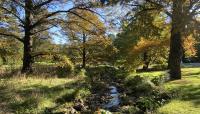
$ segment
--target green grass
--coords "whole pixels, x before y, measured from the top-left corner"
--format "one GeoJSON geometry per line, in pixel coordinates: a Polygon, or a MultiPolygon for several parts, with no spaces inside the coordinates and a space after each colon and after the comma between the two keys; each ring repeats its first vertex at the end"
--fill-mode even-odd
{"type": "MultiPolygon", "coordinates": [[[[39,75],[37,76],[32,76],[28,77],[20,76],[22,77],[17,76],[8,78],[0,78],[0,114],[10,113],[23,114],[39,114],[44,113],[46,108],[51,108],[55,112],[62,112],[72,105],[73,105],[73,100],[77,98],[83,98],[90,94],[90,92],[87,88],[85,83],[83,79],[77,78],[59,78],[51,77],[45,78],[39,75]]],[[[164,87],[169,90],[175,90],[179,91],[179,97],[172,100],[168,103],[159,108],[157,112],[159,114],[200,114],[200,68],[182,68],[183,80],[172,81],[165,84],[164,87]]],[[[156,71],[158,72],[135,73],[131,74],[130,77],[137,75],[141,75],[141,76],[150,78],[158,76],[166,75],[168,73],[165,71],[156,71]]]]}
{"type": "Polygon", "coordinates": [[[147,72],[135,73],[135,72],[130,74],[130,78],[131,77],[138,75],[142,76],[143,77],[152,78],[165,75],[168,73],[165,71],[154,71],[152,72],[147,72]]]}
{"type": "Polygon", "coordinates": [[[170,90],[175,90],[179,91],[180,97],[173,100],[167,104],[157,110],[161,114],[200,114],[200,68],[183,68],[182,70],[183,78],[182,80],[172,81],[166,84],[165,87],[170,90]]]}
{"type": "MultiPolygon", "coordinates": [[[[158,109],[157,113],[160,114],[200,114],[200,68],[182,68],[182,80],[171,81],[164,84],[164,87],[169,90],[173,90],[178,92],[179,97],[177,98],[172,99],[171,101],[158,109]]],[[[166,71],[158,71],[154,72],[149,72],[137,73],[133,73],[129,76],[131,77],[137,75],[144,76],[142,77],[153,78],[158,76],[167,75],[168,75],[166,71]]]]}
{"type": "Polygon", "coordinates": [[[5,113],[27,114],[37,114],[44,113],[45,109],[48,108],[53,108],[54,110],[55,111],[62,112],[63,108],[59,108],[61,107],[65,106],[64,107],[72,105],[72,103],[75,98],[82,97],[83,95],[87,95],[90,94],[88,89],[83,88],[85,87],[81,85],[83,81],[82,80],[78,78],[69,79],[49,78],[42,78],[36,77],[23,77],[5,78],[1,78],[0,81],[0,113],[4,114],[5,113]]]}

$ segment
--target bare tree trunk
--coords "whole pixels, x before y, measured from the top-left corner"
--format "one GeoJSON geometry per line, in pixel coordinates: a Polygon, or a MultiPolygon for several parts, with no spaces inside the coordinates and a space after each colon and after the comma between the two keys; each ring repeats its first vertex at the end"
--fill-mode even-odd
{"type": "Polygon", "coordinates": [[[25,31],[24,42],[23,41],[24,47],[23,60],[23,64],[21,72],[24,73],[28,73],[32,72],[32,63],[31,48],[31,34],[30,30],[31,24],[31,19],[30,21],[31,14],[32,0],[25,0],[25,28],[24,26],[25,31]]]}
{"type": "Polygon", "coordinates": [[[180,63],[181,65],[182,51],[182,30],[184,26],[183,17],[183,8],[182,10],[183,6],[184,0],[173,0],[173,5],[172,22],[171,36],[170,41],[170,51],[168,65],[170,75],[170,79],[173,80],[181,79],[181,68],[180,63]]]}
{"type": "Polygon", "coordinates": [[[83,50],[82,57],[82,68],[85,68],[86,66],[86,49],[85,45],[86,41],[86,36],[84,32],[83,35],[83,48],[82,52],[83,50]]]}

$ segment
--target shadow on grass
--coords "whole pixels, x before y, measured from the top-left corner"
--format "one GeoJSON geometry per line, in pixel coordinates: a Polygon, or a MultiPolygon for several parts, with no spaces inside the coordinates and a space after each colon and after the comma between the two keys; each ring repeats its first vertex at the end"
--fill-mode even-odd
{"type": "MultiPolygon", "coordinates": [[[[27,86],[23,88],[15,88],[14,86],[0,85],[0,104],[3,103],[4,103],[5,107],[12,111],[12,113],[37,113],[39,112],[37,108],[39,107],[39,103],[40,103],[42,99],[52,99],[57,106],[55,107],[57,107],[61,104],[63,104],[67,102],[70,102],[74,100],[76,95],[78,91],[81,87],[84,87],[82,82],[78,81],[72,81],[74,82],[70,82],[56,86],[50,87],[43,85],[37,84],[29,86],[27,86]]],[[[1,110],[1,105],[0,108],[1,110]]]]}
{"type": "Polygon", "coordinates": [[[200,85],[186,85],[184,86],[185,85],[181,86],[174,89],[178,91],[176,92],[179,92],[179,97],[181,98],[177,98],[184,101],[191,101],[191,102],[195,104],[193,105],[200,105],[200,85]]]}
{"type": "Polygon", "coordinates": [[[34,64],[32,68],[33,72],[32,72],[29,74],[25,75],[21,74],[21,67],[15,68],[2,69],[0,69],[0,79],[7,79],[12,78],[17,76],[21,77],[19,76],[31,77],[35,77],[39,76],[41,79],[41,77],[46,78],[53,78],[51,77],[64,78],[69,77],[72,75],[70,74],[63,76],[62,77],[58,71],[57,67],[54,65],[46,65],[34,64]]]}
{"type": "Polygon", "coordinates": [[[195,77],[193,76],[198,77],[200,77],[200,70],[199,72],[195,72],[185,73],[184,72],[182,76],[187,77],[193,77],[191,76],[195,77]]]}

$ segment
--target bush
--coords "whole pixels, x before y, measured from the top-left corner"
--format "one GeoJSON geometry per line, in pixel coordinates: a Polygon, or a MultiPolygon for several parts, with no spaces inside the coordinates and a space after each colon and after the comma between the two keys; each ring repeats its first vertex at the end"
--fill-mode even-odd
{"type": "MultiPolygon", "coordinates": [[[[137,107],[141,110],[145,112],[148,111],[153,111],[157,108],[165,103],[172,98],[172,97],[171,93],[169,93],[159,86],[157,86],[154,84],[156,81],[156,83],[161,82],[157,81],[161,79],[153,79],[153,81],[155,81],[153,84],[150,80],[146,79],[143,77],[139,76],[135,76],[128,79],[126,79],[126,81],[125,85],[128,90],[128,95],[135,98],[136,100],[136,107],[137,107]]],[[[158,85],[160,84],[156,84],[158,85]]]]}
{"type": "Polygon", "coordinates": [[[92,82],[97,81],[101,81],[106,79],[107,80],[111,80],[116,79],[116,76],[118,72],[117,73],[118,69],[117,68],[110,66],[102,66],[104,65],[100,66],[90,67],[86,69],[87,73],[86,75],[90,77],[92,82]]]}
{"type": "Polygon", "coordinates": [[[74,65],[73,64],[68,57],[60,55],[58,55],[54,57],[55,61],[59,62],[57,64],[57,70],[56,70],[59,77],[66,77],[72,74],[74,70],[74,65]]]}
{"type": "Polygon", "coordinates": [[[139,108],[132,106],[123,106],[120,110],[121,113],[124,114],[141,114],[142,113],[139,108]]]}
{"type": "Polygon", "coordinates": [[[154,68],[151,69],[156,70],[166,70],[167,68],[167,64],[158,64],[152,67],[154,68]]]}
{"type": "Polygon", "coordinates": [[[159,107],[160,106],[153,98],[147,97],[141,97],[137,100],[136,105],[140,110],[147,112],[145,111],[152,111],[159,107]]]}
{"type": "Polygon", "coordinates": [[[126,79],[125,84],[125,86],[127,86],[131,93],[132,95],[133,93],[135,97],[143,96],[147,96],[152,94],[153,90],[155,89],[155,85],[150,81],[144,78],[145,77],[138,76],[136,76],[133,78],[126,79]]]}
{"type": "Polygon", "coordinates": [[[162,84],[166,81],[164,76],[159,76],[157,77],[156,77],[152,79],[151,78],[151,82],[152,82],[157,86],[161,85],[162,84]]]}

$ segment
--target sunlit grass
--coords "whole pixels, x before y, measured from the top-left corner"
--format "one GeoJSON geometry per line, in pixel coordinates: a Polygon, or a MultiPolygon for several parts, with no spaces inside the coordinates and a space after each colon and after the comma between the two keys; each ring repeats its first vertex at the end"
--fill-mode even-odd
{"type": "Polygon", "coordinates": [[[81,92],[82,93],[89,94],[86,90],[84,92],[84,86],[80,85],[82,81],[80,78],[65,78],[61,79],[57,78],[39,78],[39,76],[33,77],[25,77],[21,76],[23,77],[14,77],[10,78],[0,79],[0,113],[17,113],[22,114],[29,113],[33,114],[42,113],[44,112],[46,108],[52,108],[56,106],[60,106],[65,105],[71,105],[75,97],[79,97],[81,92]],[[80,88],[80,93],[79,91],[80,88]]]}
{"type": "MultiPolygon", "coordinates": [[[[172,100],[171,101],[160,108],[159,108],[157,113],[160,114],[200,114],[200,68],[196,67],[197,68],[182,68],[182,76],[183,76],[181,80],[171,81],[164,84],[165,88],[169,90],[173,90],[178,91],[179,97],[172,100]]],[[[157,71],[153,72],[147,72],[137,73],[133,73],[128,77],[132,77],[136,75],[139,75],[143,77],[152,78],[159,76],[164,76],[168,75],[167,71],[157,71]]]]}
{"type": "Polygon", "coordinates": [[[158,110],[159,114],[200,114],[200,106],[198,105],[196,105],[190,101],[174,100],[171,101],[171,102],[165,105],[158,110]]]}
{"type": "Polygon", "coordinates": [[[158,113],[161,114],[200,114],[200,68],[183,68],[182,71],[183,76],[182,80],[178,80],[169,82],[165,84],[165,87],[170,90],[177,90],[179,95],[180,96],[176,99],[169,102],[169,103],[158,109],[158,113]]]}

